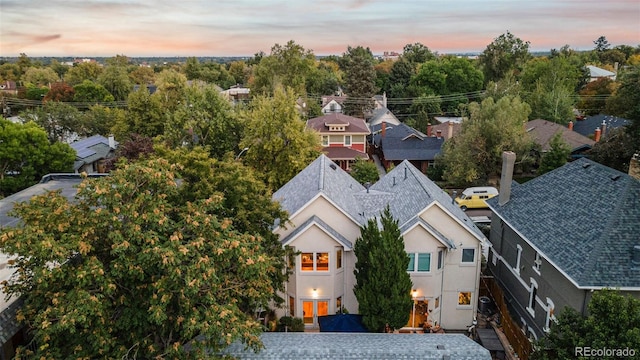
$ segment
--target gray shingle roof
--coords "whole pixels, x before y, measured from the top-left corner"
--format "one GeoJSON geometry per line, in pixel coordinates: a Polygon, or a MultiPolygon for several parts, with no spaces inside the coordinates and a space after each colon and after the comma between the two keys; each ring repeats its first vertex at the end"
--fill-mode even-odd
{"type": "Polygon", "coordinates": [[[372,186],[368,190],[324,155],[322,155],[286,184],[273,195],[273,200],[279,200],[284,209],[291,214],[295,213],[299,210],[318,194],[322,193],[356,221],[360,225],[364,225],[368,219],[379,216],[388,204],[393,217],[398,221],[400,226],[409,226],[419,221],[418,214],[431,204],[436,202],[446,209],[480,239],[484,238],[481,232],[467,216],[464,212],[457,207],[449,196],[408,161],[404,161],[372,186]]]}
{"type": "Polygon", "coordinates": [[[434,160],[437,154],[439,154],[444,141],[444,137],[429,137],[425,134],[402,123],[398,125],[387,125],[384,138],[380,132],[381,124],[373,125],[371,130],[374,135],[374,143],[382,148],[383,153],[385,160],[434,160]]]}
{"type": "Polygon", "coordinates": [[[258,353],[245,349],[243,344],[233,343],[224,353],[242,359],[371,359],[436,359],[441,360],[447,358],[461,360],[491,360],[489,351],[462,334],[394,334],[372,333],[285,333],[271,332],[262,334],[262,342],[266,347],[258,353]]]}
{"type": "Polygon", "coordinates": [[[513,188],[509,202],[502,206],[498,206],[498,197],[486,201],[493,211],[517,231],[545,257],[568,275],[580,287],[640,287],[640,270],[632,267],[632,248],[640,243],[640,182],[628,175],[583,158],[513,188]]]}

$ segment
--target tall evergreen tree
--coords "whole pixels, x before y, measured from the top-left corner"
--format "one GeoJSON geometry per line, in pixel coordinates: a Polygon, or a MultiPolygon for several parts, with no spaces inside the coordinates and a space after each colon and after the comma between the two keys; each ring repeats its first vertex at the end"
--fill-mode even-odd
{"type": "Polygon", "coordinates": [[[371,331],[382,332],[387,324],[392,328],[399,328],[405,325],[409,319],[412,306],[412,300],[410,294],[412,283],[407,270],[409,259],[404,249],[404,242],[397,221],[392,217],[388,206],[379,219],[383,229],[379,229],[377,218],[370,219],[366,225],[361,228],[361,236],[357,239],[354,251],[357,258],[354,272],[356,279],[356,284],[354,292],[359,304],[359,311],[363,316],[363,323],[371,331]]]}

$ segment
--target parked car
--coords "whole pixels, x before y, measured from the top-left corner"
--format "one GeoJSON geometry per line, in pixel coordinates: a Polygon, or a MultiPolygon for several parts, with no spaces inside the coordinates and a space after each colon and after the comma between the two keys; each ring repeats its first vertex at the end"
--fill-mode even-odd
{"type": "Polygon", "coordinates": [[[487,200],[498,195],[498,190],[493,187],[472,187],[464,190],[460,196],[455,199],[456,202],[460,208],[464,211],[471,208],[487,208],[486,200],[487,200]]]}

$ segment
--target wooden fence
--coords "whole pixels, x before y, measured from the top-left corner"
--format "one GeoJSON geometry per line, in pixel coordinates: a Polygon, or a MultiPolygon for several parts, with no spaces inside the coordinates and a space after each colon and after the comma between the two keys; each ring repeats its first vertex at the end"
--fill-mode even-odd
{"type": "Polygon", "coordinates": [[[488,296],[494,303],[497,311],[500,315],[500,324],[502,327],[503,331],[514,351],[520,359],[528,360],[532,350],[532,344],[523,332],[517,322],[514,322],[508,310],[506,302],[502,290],[496,281],[491,277],[482,277],[481,280],[480,295],[488,296]]]}

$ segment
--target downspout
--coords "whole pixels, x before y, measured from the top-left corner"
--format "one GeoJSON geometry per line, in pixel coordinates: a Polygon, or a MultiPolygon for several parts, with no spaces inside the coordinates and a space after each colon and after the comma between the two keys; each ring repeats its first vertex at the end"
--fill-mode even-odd
{"type": "MultiPolygon", "coordinates": [[[[441,322],[442,314],[444,310],[443,309],[445,302],[443,298],[444,277],[444,272],[446,268],[446,259],[443,259],[443,265],[441,275],[441,281],[440,302],[440,309],[438,323],[442,327],[441,322]]],[[[449,253],[449,251],[446,252],[449,253]]]]}

